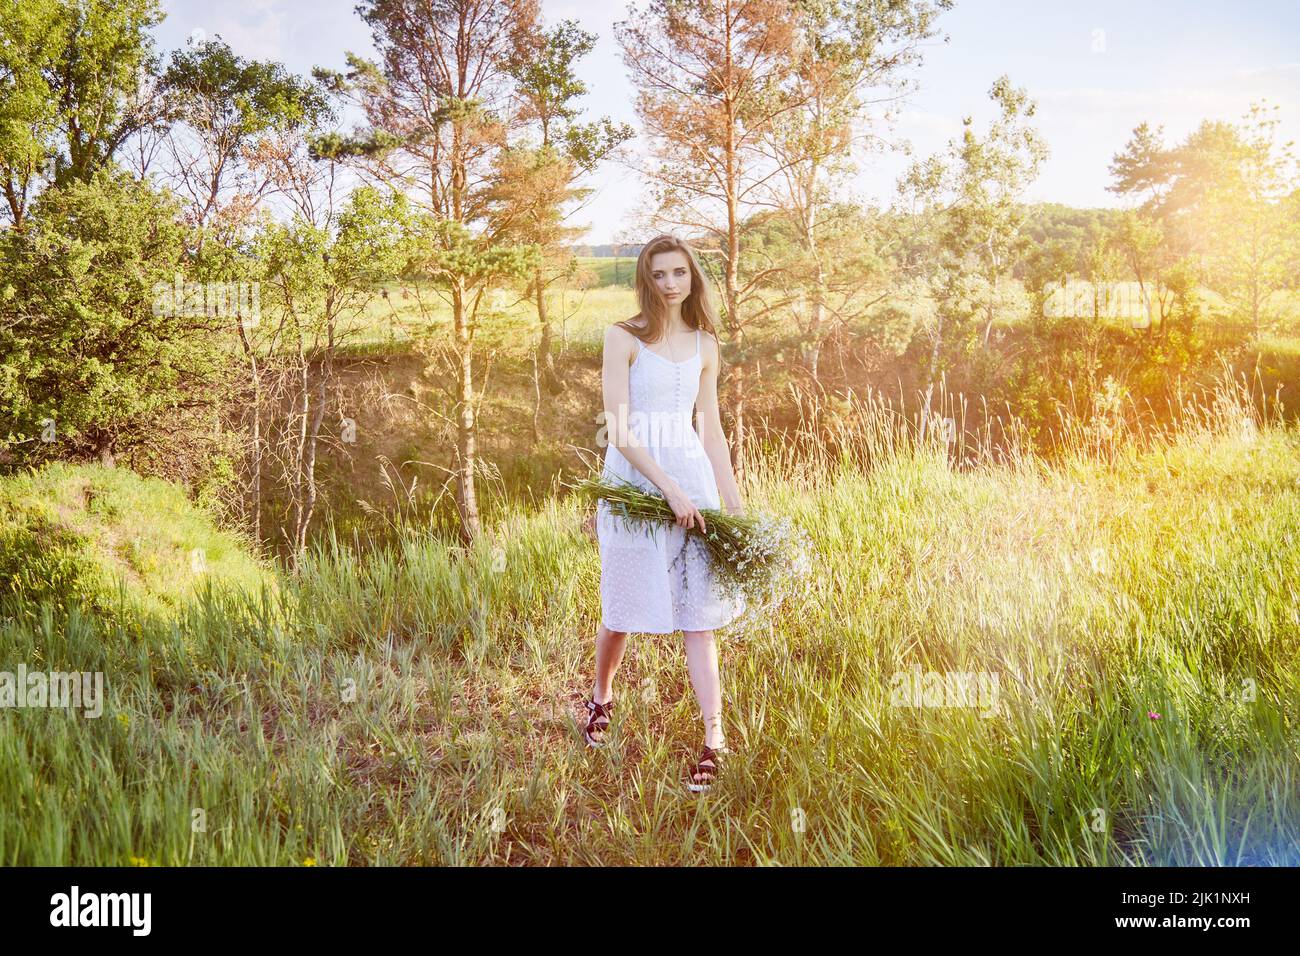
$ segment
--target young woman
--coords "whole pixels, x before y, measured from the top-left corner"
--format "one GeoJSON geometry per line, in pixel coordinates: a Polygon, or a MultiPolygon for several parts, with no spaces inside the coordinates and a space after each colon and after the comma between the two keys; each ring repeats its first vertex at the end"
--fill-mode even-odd
{"type": "Polygon", "coordinates": [[[597,503],[596,527],[601,559],[602,623],[596,639],[596,671],[584,734],[589,745],[602,746],[613,711],[613,680],[622,659],[628,633],[684,634],[688,670],[704,723],[704,750],[689,772],[688,790],[707,791],[720,770],[721,755],[728,753],[722,724],[720,682],[714,632],[743,612],[743,604],[717,591],[702,543],[686,529],[707,530],[699,508],[725,506],[729,512],[739,512],[742,506],[719,413],[717,393],[719,350],[715,335],[716,319],[705,279],[689,245],[670,235],[660,235],[643,247],[636,264],[635,286],[640,312],[606,330],[603,354],[603,400],[609,440],[604,461],[605,473],[664,495],[677,520],[652,529],[619,520],[604,500],[597,503]],[[692,427],[691,414],[698,407],[699,432],[692,427]]]}

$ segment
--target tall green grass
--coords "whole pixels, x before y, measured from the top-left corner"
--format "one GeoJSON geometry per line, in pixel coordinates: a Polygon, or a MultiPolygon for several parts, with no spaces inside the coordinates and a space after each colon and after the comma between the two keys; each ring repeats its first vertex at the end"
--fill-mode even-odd
{"type": "Polygon", "coordinates": [[[728,741],[737,753],[722,784],[706,797],[687,796],[680,781],[703,736],[678,637],[633,636],[614,690],[620,705],[609,748],[585,750],[575,720],[590,685],[598,607],[599,559],[568,499],[506,514],[470,554],[450,550],[410,526],[397,547],[374,549],[329,536],[278,590],[213,589],[127,630],[112,614],[53,609],[0,623],[0,665],[105,671],[110,699],[100,720],[49,710],[0,710],[0,859],[6,863],[153,864],[723,864],[1300,865],[1300,594],[1300,437],[1226,384],[1166,433],[1098,444],[1096,422],[1080,422],[1075,442],[1051,463],[1016,445],[997,455],[961,454],[870,400],[790,436],[759,436],[745,490],[747,504],[792,516],[812,536],[820,557],[812,582],[765,627],[719,634],[728,741]],[[931,684],[969,674],[994,692],[973,706],[914,706],[896,695],[898,675],[913,673],[931,684]]]}

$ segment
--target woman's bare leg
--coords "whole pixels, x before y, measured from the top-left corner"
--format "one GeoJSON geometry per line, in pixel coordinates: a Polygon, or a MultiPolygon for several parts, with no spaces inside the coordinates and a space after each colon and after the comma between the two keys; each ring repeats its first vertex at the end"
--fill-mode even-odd
{"type": "Polygon", "coordinates": [[[705,746],[717,749],[725,747],[725,735],[723,731],[720,683],[717,648],[713,630],[684,632],[688,671],[705,726],[705,746]]]}
{"type": "Polygon", "coordinates": [[[596,659],[595,680],[593,685],[592,698],[596,703],[608,703],[613,696],[612,691],[613,679],[622,661],[627,641],[627,632],[609,630],[601,623],[596,640],[596,659]]]}

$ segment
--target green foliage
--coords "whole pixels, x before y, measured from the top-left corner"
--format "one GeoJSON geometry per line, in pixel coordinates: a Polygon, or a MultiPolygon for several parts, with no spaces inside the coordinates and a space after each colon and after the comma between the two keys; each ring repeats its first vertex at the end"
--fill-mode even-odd
{"type": "Polygon", "coordinates": [[[572,100],[587,94],[589,87],[572,72],[573,64],[590,53],[595,47],[597,35],[581,29],[577,20],[569,19],[561,22],[533,39],[533,43],[513,51],[508,64],[508,71],[520,86],[531,91],[548,91],[544,103],[552,106],[552,116],[564,121],[574,120],[580,113],[571,104],[572,100]]]}
{"type": "Polygon", "coordinates": [[[1246,322],[1257,335],[1276,322],[1281,291],[1294,287],[1300,258],[1300,218],[1295,215],[1297,164],[1292,142],[1279,142],[1277,108],[1254,102],[1240,124],[1206,119],[1178,145],[1165,148],[1159,130],[1142,123],[1112,165],[1115,192],[1144,200],[1139,216],[1144,229],[1127,228],[1129,259],[1139,278],[1153,283],[1163,296],[1163,270],[1178,262],[1195,269],[1198,279],[1222,297],[1237,318],[1246,322]]]}
{"type": "Polygon", "coordinates": [[[32,196],[48,181],[60,185],[89,180],[96,171],[103,169],[132,134],[161,122],[161,104],[142,90],[141,83],[148,83],[156,65],[151,32],[164,18],[157,0],[0,0],[0,23],[4,24],[4,42],[0,44],[0,180],[6,187],[9,219],[20,221],[32,196]]]}
{"type": "Polygon", "coordinates": [[[206,252],[210,233],[223,244],[233,244],[244,229],[254,208],[250,200],[273,182],[281,186],[291,178],[283,167],[288,134],[317,128],[336,119],[328,87],[300,79],[278,63],[246,60],[236,54],[219,38],[175,53],[160,82],[166,97],[168,119],[184,125],[170,132],[177,174],[192,200],[187,214],[198,231],[193,245],[206,252]]]}
{"type": "Polygon", "coordinates": [[[56,4],[26,0],[0,0],[0,22],[4,23],[4,42],[0,43],[0,174],[6,186],[6,218],[14,222],[20,221],[35,180],[46,171],[57,108],[46,73],[54,68],[62,48],[59,39],[59,12],[56,4]]]}
{"type": "Polygon", "coordinates": [[[920,272],[928,279],[936,306],[936,324],[927,332],[932,346],[927,378],[933,384],[942,371],[975,346],[974,320],[983,318],[985,346],[1003,303],[1001,282],[1029,244],[1024,229],[1028,213],[1019,198],[1035,177],[1049,150],[1030,122],[1037,108],[1024,89],[1013,86],[1005,74],[993,83],[988,94],[1000,111],[982,136],[973,129],[971,117],[965,117],[962,138],[950,141],[946,152],[912,164],[899,182],[900,192],[917,207],[917,228],[927,246],[920,272]]]}
{"type": "Polygon", "coordinates": [[[916,330],[917,321],[912,311],[899,303],[886,302],[869,311],[859,322],[850,325],[850,329],[858,340],[882,355],[896,358],[903,355],[916,330]]]}
{"type": "Polygon", "coordinates": [[[1300,218],[1297,214],[1297,164],[1292,142],[1278,143],[1277,105],[1270,112],[1255,103],[1242,126],[1234,129],[1231,141],[1217,161],[1216,175],[1206,183],[1197,209],[1196,226],[1201,234],[1199,271],[1208,286],[1224,297],[1234,315],[1248,322],[1256,333],[1273,327],[1279,317],[1279,292],[1296,287],[1300,253],[1300,218]]]}
{"type": "Polygon", "coordinates": [[[404,273],[407,277],[424,279],[441,288],[481,286],[502,279],[520,278],[529,274],[539,263],[539,248],[533,244],[510,245],[486,243],[463,223],[426,214],[414,218],[411,225],[410,255],[404,273]]]}
{"type": "Polygon", "coordinates": [[[288,223],[268,223],[255,240],[253,254],[266,280],[265,303],[293,318],[299,327],[315,337],[319,345],[333,340],[334,324],[340,316],[358,311],[381,290],[382,283],[400,272],[409,255],[408,229],[411,215],[408,201],[400,194],[389,193],[371,186],[356,189],[345,206],[324,225],[313,224],[298,216],[288,223]]]}
{"type": "Polygon", "coordinates": [[[115,170],[101,170],[85,182],[75,181],[44,193],[24,229],[8,231],[0,242],[5,277],[0,306],[0,434],[19,461],[39,461],[54,455],[109,454],[163,437],[153,433],[168,410],[181,403],[210,404],[217,396],[201,390],[222,381],[221,348],[213,335],[218,320],[206,315],[186,315],[187,309],[162,307],[161,289],[170,289],[184,268],[184,232],[174,200],[115,170]],[[49,421],[56,437],[48,441],[49,421]]]}
{"type": "Polygon", "coordinates": [[[587,85],[574,73],[574,64],[593,50],[597,39],[596,35],[581,29],[576,20],[564,20],[547,30],[521,38],[521,43],[506,60],[505,69],[514,82],[522,104],[522,119],[536,122],[542,147],[563,144],[568,147],[566,158],[575,161],[579,168],[589,169],[612,144],[602,142],[601,131],[626,139],[633,133],[625,123],[616,127],[606,118],[604,125],[578,123],[580,111],[572,104],[588,92],[587,85]]]}
{"type": "Polygon", "coordinates": [[[321,89],[300,80],[278,63],[247,60],[236,55],[225,41],[214,39],[193,48],[174,52],[170,64],[162,78],[173,114],[206,134],[217,136],[226,156],[247,139],[272,131],[284,131],[310,125],[333,117],[329,105],[321,89]]]}

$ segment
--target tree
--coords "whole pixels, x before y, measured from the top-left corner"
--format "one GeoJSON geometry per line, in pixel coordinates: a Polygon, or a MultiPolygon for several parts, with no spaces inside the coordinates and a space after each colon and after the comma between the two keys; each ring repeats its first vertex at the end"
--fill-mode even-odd
{"type": "Polygon", "coordinates": [[[0,22],[4,23],[3,41],[0,45],[0,187],[4,195],[6,216],[13,226],[21,226],[28,204],[42,177],[48,173],[57,107],[47,79],[59,53],[56,6],[46,3],[31,3],[24,0],[0,0],[0,22]]]}
{"type": "Polygon", "coordinates": [[[1234,141],[1226,145],[1223,155],[1206,183],[1194,223],[1206,241],[1199,249],[1199,272],[1208,287],[1221,295],[1235,314],[1248,322],[1256,337],[1276,318],[1275,302],[1278,292],[1295,285],[1297,257],[1300,253],[1300,223],[1291,200],[1299,186],[1293,141],[1282,144],[1277,140],[1277,108],[1253,103],[1234,141]]]}
{"type": "Polygon", "coordinates": [[[1177,262],[1165,240],[1165,232],[1161,224],[1140,210],[1126,210],[1122,216],[1116,234],[1116,243],[1131,273],[1138,284],[1145,310],[1152,320],[1146,326],[1147,334],[1164,333],[1174,295],[1165,279],[1177,262]]]}
{"type": "Polygon", "coordinates": [[[1113,157],[1109,170],[1114,180],[1109,190],[1118,194],[1141,197],[1148,211],[1154,213],[1162,207],[1169,192],[1174,172],[1174,166],[1163,144],[1163,127],[1152,128],[1149,123],[1143,122],[1136,127],[1124,150],[1113,157]]]}
{"type": "Polygon", "coordinates": [[[799,304],[802,347],[813,381],[818,381],[820,351],[827,332],[827,315],[846,321],[848,309],[863,315],[875,302],[844,293],[864,285],[862,264],[855,252],[864,235],[851,236],[856,212],[851,205],[837,200],[856,168],[852,149],[857,142],[881,143],[866,130],[869,121],[888,123],[912,84],[906,72],[921,62],[920,44],[936,35],[935,21],[940,11],[952,8],[949,0],[850,2],[843,0],[800,0],[790,80],[794,107],[777,116],[761,137],[762,148],[780,174],[766,184],[773,205],[785,211],[796,224],[800,252],[775,279],[799,304]],[[883,105],[880,117],[871,115],[883,105]]]}
{"type": "Polygon", "coordinates": [[[1078,259],[1078,248],[1067,240],[1058,238],[1036,243],[1023,261],[1023,280],[1032,303],[1034,316],[1053,317],[1054,309],[1049,305],[1054,295],[1075,272],[1078,259]]]}
{"type": "Polygon", "coordinates": [[[1300,230],[1288,200],[1296,187],[1296,162],[1291,143],[1278,144],[1276,109],[1253,103],[1242,124],[1206,120],[1176,146],[1168,149],[1145,123],[1139,126],[1123,152],[1112,162],[1113,192],[1143,199],[1126,228],[1126,246],[1131,264],[1145,268],[1138,281],[1153,285],[1163,330],[1167,306],[1176,298],[1163,279],[1176,265],[1181,272],[1194,267],[1204,283],[1224,297],[1232,310],[1258,334],[1268,323],[1275,294],[1292,283],[1300,230]]]}
{"type": "Polygon", "coordinates": [[[1119,300],[1114,283],[1124,267],[1119,244],[1118,216],[1107,210],[1076,210],[1054,204],[1038,204],[1031,211],[1023,232],[1029,243],[1029,249],[1014,271],[1023,282],[1033,302],[1033,315],[1047,318],[1060,318],[1066,315],[1081,317],[1086,307],[1094,320],[1111,315],[1119,300]],[[1088,284],[1084,290],[1069,290],[1067,281],[1079,278],[1088,284]],[[1082,299],[1085,290],[1090,300],[1085,304],[1082,299]]]}
{"type": "Polygon", "coordinates": [[[1111,314],[1116,298],[1113,285],[1123,266],[1113,231],[1100,221],[1093,220],[1090,224],[1080,250],[1079,261],[1079,271],[1089,283],[1092,293],[1092,318],[1097,319],[1111,314]]]}
{"type": "Polygon", "coordinates": [[[30,200],[50,183],[87,182],[96,171],[106,167],[130,137],[163,121],[162,99],[149,81],[158,69],[150,31],[163,19],[157,0],[0,0],[0,22],[5,23],[0,55],[0,118],[8,121],[0,124],[0,187],[5,195],[7,216],[15,226],[21,223],[30,200]]]}
{"type": "Polygon", "coordinates": [[[574,182],[597,166],[612,151],[635,134],[628,124],[613,124],[607,116],[590,123],[580,123],[572,101],[588,91],[573,71],[574,63],[593,49],[597,36],[580,29],[575,21],[564,21],[548,31],[538,34],[534,43],[515,49],[506,66],[515,83],[517,119],[538,136],[535,143],[511,144],[501,152],[489,197],[493,205],[493,232],[506,241],[537,246],[540,258],[527,286],[537,312],[540,336],[534,359],[540,386],[534,416],[534,436],[540,438],[541,385],[553,395],[564,390],[564,383],[555,371],[552,353],[552,326],[544,294],[550,284],[573,275],[577,262],[570,243],[587,230],[563,225],[572,213],[565,208],[591,194],[592,190],[577,188],[574,182]]]}
{"type": "Polygon", "coordinates": [[[982,301],[985,318],[983,342],[986,347],[997,315],[1001,279],[1026,244],[1022,231],[1026,211],[1019,199],[1046,158],[1047,148],[1029,122],[1036,108],[1023,89],[1013,88],[1005,75],[992,85],[989,95],[1003,111],[982,141],[971,133],[969,119],[958,157],[957,203],[953,207],[951,240],[975,255],[988,288],[982,301]]]}
{"type": "Polygon", "coordinates": [[[942,365],[945,348],[967,341],[966,324],[976,313],[984,319],[983,342],[986,348],[999,306],[1000,281],[1027,243],[1022,232],[1028,213],[1019,199],[1046,157],[1048,149],[1028,122],[1036,110],[1024,89],[1014,88],[1004,75],[994,82],[988,93],[1001,112],[981,138],[973,130],[971,117],[963,118],[964,132],[960,141],[950,141],[946,156],[940,154],[912,164],[900,182],[900,193],[912,202],[918,230],[930,236],[936,248],[929,279],[938,308],[932,329],[924,413],[929,416],[931,395],[942,365]]]}
{"type": "Polygon", "coordinates": [[[799,12],[789,0],[651,0],[643,7],[629,6],[627,19],[614,27],[637,94],[636,109],[649,141],[649,153],[640,171],[655,186],[653,221],[698,236],[702,251],[718,257],[725,326],[734,356],[731,392],[733,466],[739,481],[744,479],[745,416],[748,310],[757,290],[770,273],[763,269],[748,277],[741,277],[742,227],[758,207],[766,180],[782,171],[765,162],[759,145],[775,120],[798,105],[787,90],[799,12]]]}
{"type": "Polygon", "coordinates": [[[169,117],[181,125],[166,138],[174,161],[170,171],[179,191],[190,200],[190,220],[198,232],[197,245],[201,251],[206,232],[217,224],[219,233],[237,229],[244,224],[273,182],[265,169],[248,163],[263,139],[312,128],[333,118],[325,92],[293,75],[278,63],[247,60],[236,55],[226,43],[218,38],[172,54],[171,63],[161,78],[167,95],[169,117]]]}
{"type": "Polygon", "coordinates": [[[404,195],[382,193],[371,186],[355,190],[345,207],[322,224],[297,216],[288,224],[269,224],[259,236],[256,254],[265,271],[263,305],[277,315],[282,329],[281,345],[292,357],[293,382],[291,411],[283,429],[283,458],[292,511],[290,550],[295,565],[305,551],[308,531],[317,504],[316,459],[338,350],[343,341],[342,321],[361,313],[379,292],[383,281],[399,273],[408,256],[409,209],[404,195]]]}
{"type": "MultiPolygon", "coordinates": [[[[269,195],[291,195],[291,208],[307,221],[328,227],[311,209],[317,176],[310,160],[300,154],[305,134],[335,119],[327,89],[294,76],[277,63],[245,60],[218,38],[174,53],[160,81],[166,92],[168,117],[173,123],[164,141],[171,159],[166,176],[188,200],[187,219],[191,226],[191,273],[198,279],[213,282],[260,279],[258,268],[246,251],[256,212],[269,195]]],[[[253,396],[248,405],[248,450],[252,531],[260,541],[265,441],[264,431],[263,350],[257,331],[258,323],[236,314],[229,323],[239,342],[253,396]]]]}
{"type": "Polygon", "coordinates": [[[0,247],[0,410],[11,449],[21,460],[36,461],[53,454],[95,457],[110,467],[123,450],[168,441],[162,421],[175,409],[211,406],[223,370],[215,333],[221,321],[204,302],[181,302],[169,294],[183,265],[185,232],[176,200],[111,168],[97,171],[89,180],[47,190],[36,203],[23,228],[7,233],[0,247]]]}
{"type": "Polygon", "coordinates": [[[494,159],[510,140],[512,79],[506,65],[513,51],[528,46],[538,27],[538,0],[366,0],[358,9],[372,31],[379,58],[378,65],[351,56],[351,78],[371,128],[344,146],[374,175],[408,194],[414,204],[428,214],[422,232],[424,240],[443,244],[436,255],[425,256],[430,275],[437,276],[436,291],[451,310],[456,389],[458,503],[463,541],[470,545],[480,534],[480,520],[475,486],[477,429],[473,340],[487,283],[501,277],[493,265],[512,258],[499,253],[500,238],[491,228],[490,186],[494,175],[494,159]]]}
{"type": "Polygon", "coordinates": [[[742,249],[743,273],[751,274],[767,267],[769,277],[756,289],[750,315],[757,318],[792,310],[794,322],[784,327],[779,337],[799,349],[815,388],[821,386],[819,357],[824,343],[835,331],[850,331],[883,347],[894,335],[899,316],[891,310],[876,308],[896,292],[890,249],[896,238],[882,223],[876,211],[850,202],[827,203],[816,214],[815,245],[808,246],[807,220],[785,212],[761,213],[745,225],[746,241],[742,249]]]}

